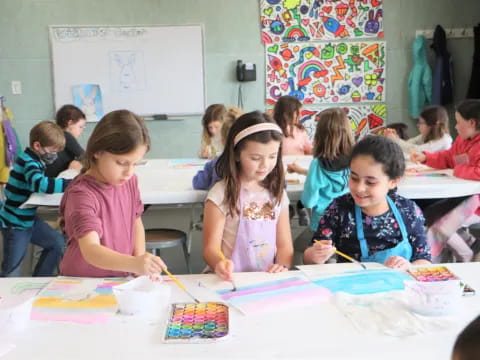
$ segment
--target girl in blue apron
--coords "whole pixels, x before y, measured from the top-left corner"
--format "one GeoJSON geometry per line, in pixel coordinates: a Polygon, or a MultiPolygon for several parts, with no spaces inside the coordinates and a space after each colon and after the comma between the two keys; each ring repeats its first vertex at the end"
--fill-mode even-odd
{"type": "Polygon", "coordinates": [[[203,256],[210,269],[225,280],[231,280],[232,272],[257,271],[279,272],[288,270],[291,266],[293,251],[288,210],[288,199],[284,189],[284,177],[281,150],[282,131],[279,126],[272,122],[266,115],[259,112],[253,112],[242,115],[235,121],[227,137],[225,148],[216,165],[216,170],[221,180],[215,184],[209,192],[205,203],[203,228],[204,240],[203,256]]]}
{"type": "Polygon", "coordinates": [[[350,162],[351,175],[349,181],[350,193],[334,200],[329,206],[320,220],[313,240],[322,240],[315,243],[304,252],[304,262],[309,263],[325,263],[334,253],[335,248],[362,262],[377,262],[392,268],[406,268],[412,264],[429,264],[431,259],[430,249],[427,245],[423,214],[414,202],[399,195],[394,191],[405,170],[405,162],[401,148],[391,140],[380,136],[367,136],[356,144],[353,150],[350,162]]]}

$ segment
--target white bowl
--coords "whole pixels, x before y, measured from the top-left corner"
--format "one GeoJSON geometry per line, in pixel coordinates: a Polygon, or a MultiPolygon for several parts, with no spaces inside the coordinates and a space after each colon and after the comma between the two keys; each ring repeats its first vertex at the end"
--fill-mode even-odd
{"type": "Polygon", "coordinates": [[[171,290],[169,286],[161,282],[151,280],[145,276],[141,276],[124,284],[113,287],[113,292],[116,297],[119,309],[121,313],[129,315],[140,314],[153,314],[165,309],[169,303],[171,290]]]}
{"type": "Polygon", "coordinates": [[[452,280],[432,282],[422,282],[411,280],[404,280],[405,292],[408,304],[413,311],[422,315],[430,316],[449,315],[455,312],[458,308],[459,303],[463,293],[463,285],[460,280],[452,280]]]}

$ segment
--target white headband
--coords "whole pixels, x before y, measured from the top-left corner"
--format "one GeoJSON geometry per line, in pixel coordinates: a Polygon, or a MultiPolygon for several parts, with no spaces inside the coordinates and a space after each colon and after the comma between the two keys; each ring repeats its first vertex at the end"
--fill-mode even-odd
{"type": "Polygon", "coordinates": [[[241,131],[235,136],[234,141],[234,146],[236,146],[241,140],[250,135],[254,133],[271,130],[271,131],[275,131],[283,135],[283,133],[281,129],[277,124],[273,123],[262,123],[254,125],[253,125],[241,131]]]}

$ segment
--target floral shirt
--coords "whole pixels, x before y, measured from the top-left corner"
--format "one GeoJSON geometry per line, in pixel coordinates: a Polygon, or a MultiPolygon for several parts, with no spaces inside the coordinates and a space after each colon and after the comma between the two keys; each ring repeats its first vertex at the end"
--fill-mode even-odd
{"type": "MultiPolygon", "coordinates": [[[[325,211],[319,222],[314,238],[320,240],[331,240],[336,248],[360,261],[361,254],[360,245],[357,237],[354,200],[349,193],[334,200],[325,211]]],[[[408,236],[408,240],[412,247],[412,259],[406,259],[412,262],[420,259],[431,260],[430,249],[426,241],[425,221],[422,212],[414,202],[394,193],[388,194],[394,202],[403,218],[408,236]]],[[[362,213],[362,220],[364,233],[370,253],[392,248],[402,241],[401,230],[390,208],[386,213],[376,216],[369,216],[362,213]]],[[[344,261],[340,257],[337,261],[344,261]]]]}

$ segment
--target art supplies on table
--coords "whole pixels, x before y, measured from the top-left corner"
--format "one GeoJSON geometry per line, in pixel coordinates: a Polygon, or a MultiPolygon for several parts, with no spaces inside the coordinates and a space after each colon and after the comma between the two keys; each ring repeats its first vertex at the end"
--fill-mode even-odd
{"type": "Polygon", "coordinates": [[[207,302],[205,303],[175,303],[171,305],[171,310],[169,315],[165,332],[164,341],[168,343],[204,343],[215,342],[225,338],[229,333],[229,309],[227,305],[217,302],[207,302]]]}
{"type": "Polygon", "coordinates": [[[61,321],[90,324],[107,322],[115,313],[117,309],[117,302],[112,289],[113,286],[124,283],[126,279],[81,278],[59,277],[51,281],[39,294],[33,305],[31,316],[31,320],[54,321],[61,321]]]}
{"type": "Polygon", "coordinates": [[[452,272],[445,266],[431,266],[427,267],[420,267],[409,269],[408,272],[415,280],[422,282],[433,282],[451,280],[460,280],[463,285],[463,295],[475,295],[475,290],[471,287],[463,282],[459,277],[452,272]]]}
{"type": "Polygon", "coordinates": [[[188,295],[196,302],[194,303],[200,303],[200,301],[194,296],[189,292],[183,283],[180,282],[172,273],[167,270],[169,269],[164,269],[163,271],[168,275],[170,279],[188,295]]]}
{"type": "Polygon", "coordinates": [[[426,173],[418,172],[406,172],[406,176],[409,177],[448,177],[449,175],[445,173],[437,172],[426,173]]]}
{"type": "Polygon", "coordinates": [[[232,289],[218,290],[217,293],[222,299],[243,313],[246,314],[285,309],[286,307],[299,306],[320,301],[327,301],[331,296],[331,291],[317,286],[308,280],[297,277],[290,277],[244,286],[237,286],[236,291],[232,291],[232,289]]]}
{"type": "Polygon", "coordinates": [[[173,168],[187,168],[198,167],[202,167],[206,164],[205,163],[209,161],[208,159],[192,158],[180,158],[176,159],[170,159],[168,163],[168,167],[173,168]]]}

